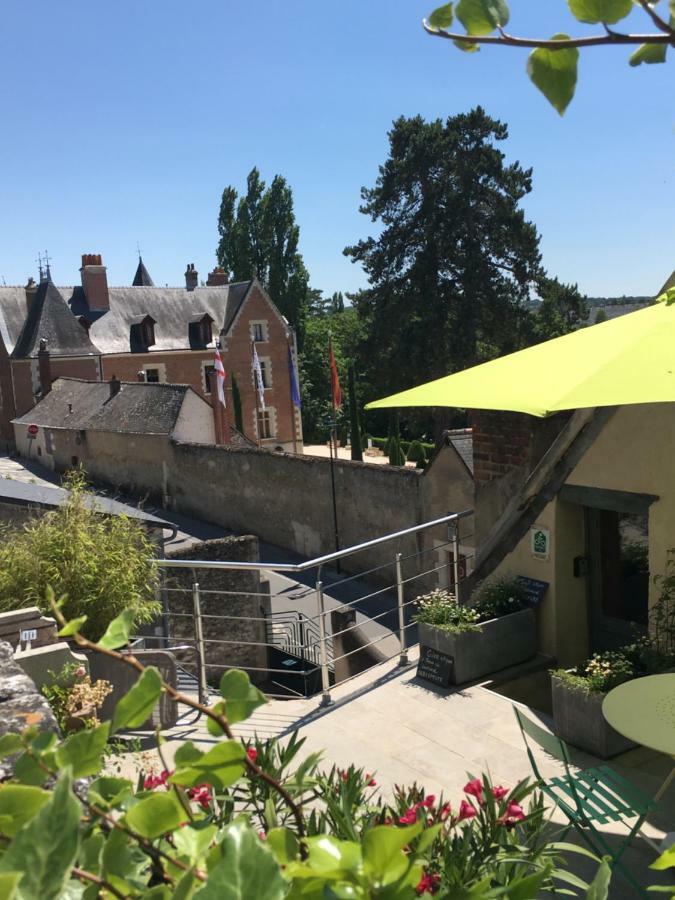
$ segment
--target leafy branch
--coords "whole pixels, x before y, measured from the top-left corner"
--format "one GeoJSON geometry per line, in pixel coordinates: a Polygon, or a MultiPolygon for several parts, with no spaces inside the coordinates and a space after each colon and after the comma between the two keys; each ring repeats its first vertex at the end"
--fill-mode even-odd
{"type": "Polygon", "coordinates": [[[578,21],[585,24],[601,25],[604,30],[601,34],[574,37],[561,33],[548,38],[515,36],[505,30],[511,16],[507,0],[460,0],[437,7],[423,23],[424,29],[432,36],[452,41],[460,50],[474,52],[486,45],[532,49],[527,68],[529,77],[562,115],[574,96],[577,80],[579,50],[599,46],[638,46],[628,62],[633,66],[666,62],[667,47],[675,45],[675,4],[670,0],[668,20],[657,11],[659,0],[620,0],[568,0],[569,9],[578,21]],[[630,33],[618,31],[611,27],[628,16],[637,5],[659,31],[655,33],[630,33]],[[451,30],[455,18],[464,26],[465,32],[451,30]]]}

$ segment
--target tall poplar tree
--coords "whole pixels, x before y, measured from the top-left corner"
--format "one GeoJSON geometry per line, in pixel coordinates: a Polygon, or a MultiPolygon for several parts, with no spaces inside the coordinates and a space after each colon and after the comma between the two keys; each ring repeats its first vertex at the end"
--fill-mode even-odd
{"type": "Polygon", "coordinates": [[[246,194],[239,197],[235,188],[229,185],[223,192],[218,221],[219,242],[216,253],[219,263],[235,281],[247,280],[255,275],[266,289],[281,312],[298,331],[301,340],[310,293],[309,277],[299,250],[299,229],[294,215],[292,190],[284,178],[277,174],[268,188],[261,178],[258,169],[254,168],[248,175],[246,194]]]}

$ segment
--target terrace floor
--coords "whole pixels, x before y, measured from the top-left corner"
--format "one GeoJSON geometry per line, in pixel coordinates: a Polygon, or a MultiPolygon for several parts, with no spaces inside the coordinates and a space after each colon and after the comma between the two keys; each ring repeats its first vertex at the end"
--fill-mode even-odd
{"type": "MultiPolygon", "coordinates": [[[[419,783],[428,793],[443,794],[457,807],[468,774],[490,773],[494,783],[509,787],[532,774],[512,708],[512,701],[481,684],[443,691],[432,690],[416,678],[414,665],[404,670],[389,661],[332,690],[334,705],[320,710],[317,698],[308,700],[272,701],[235,729],[242,737],[286,735],[297,729],[306,740],[304,752],[322,750],[326,768],[333,764],[346,768],[351,763],[375,773],[379,788],[388,795],[395,784],[419,783]]],[[[655,793],[670,770],[672,761],[642,747],[611,760],[611,766],[650,794],[655,793]]],[[[627,865],[645,885],[673,882],[666,874],[664,879],[647,868],[656,856],[648,844],[639,838],[623,857],[627,865]]],[[[675,784],[664,795],[660,808],[645,826],[645,832],[658,843],[667,831],[675,830],[675,784]]],[[[166,734],[166,752],[169,757],[182,740],[190,739],[203,745],[213,744],[202,720],[187,726],[181,725],[166,734]]],[[[635,896],[633,890],[616,874],[610,895],[612,900],[635,896]]],[[[539,760],[544,777],[559,774],[562,767],[553,759],[542,756],[539,760]]],[[[592,877],[593,864],[581,858],[575,860],[573,868],[583,877],[592,877]]],[[[579,751],[573,760],[581,769],[597,765],[599,761],[579,751]]],[[[618,825],[606,830],[619,843],[624,834],[618,825]]],[[[564,820],[557,814],[552,817],[552,828],[555,833],[564,820]]],[[[528,713],[546,725],[550,724],[543,715],[532,710],[528,713]]]]}

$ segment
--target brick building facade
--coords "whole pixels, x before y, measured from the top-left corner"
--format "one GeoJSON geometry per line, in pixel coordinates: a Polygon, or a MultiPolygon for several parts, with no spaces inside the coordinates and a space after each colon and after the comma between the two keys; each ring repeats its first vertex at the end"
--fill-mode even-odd
{"type": "Polygon", "coordinates": [[[12,419],[24,415],[49,391],[52,381],[61,376],[103,381],[113,379],[187,384],[210,403],[215,347],[219,346],[226,373],[227,422],[234,426],[233,376],[241,399],[243,433],[262,447],[302,452],[302,422],[292,398],[289,350],[297,373],[295,335],[257,279],[228,285],[226,273],[217,268],[208,277],[206,284],[201,286],[193,264],[187,265],[185,287],[156,287],[141,259],[131,287],[110,287],[100,255],[89,254],[82,257],[81,286],[56,288],[46,270],[37,285],[31,278],[25,287],[0,287],[0,435],[7,444],[13,441],[12,419]],[[259,399],[252,363],[253,342],[260,361],[264,384],[264,408],[259,399]]]}

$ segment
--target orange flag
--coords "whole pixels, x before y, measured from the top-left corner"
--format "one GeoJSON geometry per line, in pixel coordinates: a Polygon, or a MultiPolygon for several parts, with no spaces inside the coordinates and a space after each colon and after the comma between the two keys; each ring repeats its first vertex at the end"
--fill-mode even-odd
{"type": "Polygon", "coordinates": [[[329,359],[331,374],[331,381],[332,403],[334,411],[342,407],[342,394],[337,367],[332,347],[332,341],[329,337],[329,359]]]}

